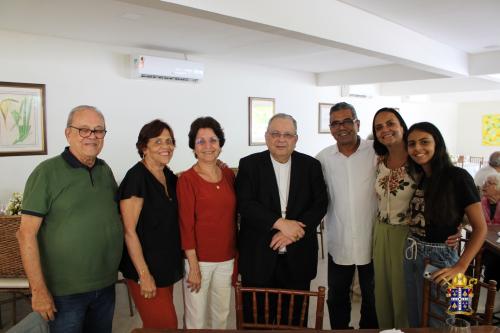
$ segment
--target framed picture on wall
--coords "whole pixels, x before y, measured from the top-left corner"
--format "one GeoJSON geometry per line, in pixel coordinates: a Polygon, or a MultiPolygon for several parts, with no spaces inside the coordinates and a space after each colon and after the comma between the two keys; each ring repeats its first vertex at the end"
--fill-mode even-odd
{"type": "Polygon", "coordinates": [[[252,146],[265,145],[265,134],[267,127],[269,119],[275,114],[275,99],[271,98],[249,97],[248,104],[249,102],[249,145],[252,146]]]}
{"type": "Polygon", "coordinates": [[[489,114],[482,116],[482,146],[500,146],[500,114],[489,114]]]}
{"type": "Polygon", "coordinates": [[[45,99],[45,84],[22,83],[0,82],[0,156],[39,155],[47,155],[46,132],[45,99]]]}
{"type": "Polygon", "coordinates": [[[330,133],[330,130],[329,126],[330,120],[329,114],[331,107],[335,104],[327,103],[319,103],[318,114],[318,133],[330,133]]]}

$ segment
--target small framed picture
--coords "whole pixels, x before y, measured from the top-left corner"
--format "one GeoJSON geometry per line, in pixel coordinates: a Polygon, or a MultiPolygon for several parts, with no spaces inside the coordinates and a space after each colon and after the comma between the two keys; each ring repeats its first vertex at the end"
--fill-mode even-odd
{"type": "Polygon", "coordinates": [[[269,120],[275,113],[275,99],[271,98],[249,97],[249,145],[252,146],[265,145],[265,134],[269,120]]]}
{"type": "Polygon", "coordinates": [[[47,155],[46,132],[45,97],[45,84],[22,83],[0,82],[0,156],[39,155],[47,155]]]}
{"type": "Polygon", "coordinates": [[[318,114],[318,133],[330,133],[330,126],[329,128],[330,118],[329,114],[331,107],[335,104],[328,103],[319,103],[318,114]]]}

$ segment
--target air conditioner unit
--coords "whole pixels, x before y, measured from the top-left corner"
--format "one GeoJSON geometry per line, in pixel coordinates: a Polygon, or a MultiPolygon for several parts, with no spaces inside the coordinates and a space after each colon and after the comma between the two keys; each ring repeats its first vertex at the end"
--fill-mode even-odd
{"type": "Polygon", "coordinates": [[[341,97],[345,97],[366,98],[371,98],[379,95],[379,89],[377,85],[373,84],[364,84],[362,85],[342,85],[341,88],[341,97]]]}
{"type": "Polygon", "coordinates": [[[167,80],[192,81],[197,81],[203,78],[204,72],[204,68],[203,64],[184,60],[163,58],[143,55],[131,55],[130,59],[131,63],[131,74],[132,78],[149,78],[167,80]]]}

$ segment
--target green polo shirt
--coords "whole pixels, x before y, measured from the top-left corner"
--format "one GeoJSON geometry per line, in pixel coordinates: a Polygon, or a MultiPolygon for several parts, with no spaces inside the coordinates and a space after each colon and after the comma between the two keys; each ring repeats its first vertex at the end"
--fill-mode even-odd
{"type": "Polygon", "coordinates": [[[53,295],[60,296],[92,291],[112,285],[117,280],[117,273],[123,246],[123,231],[116,201],[115,202],[117,185],[110,167],[102,160],[97,159],[93,167],[89,168],[78,161],[67,148],[61,155],[48,159],[37,166],[28,179],[25,187],[22,213],[42,217],[43,221],[37,236],[42,268],[47,286],[53,295]]]}

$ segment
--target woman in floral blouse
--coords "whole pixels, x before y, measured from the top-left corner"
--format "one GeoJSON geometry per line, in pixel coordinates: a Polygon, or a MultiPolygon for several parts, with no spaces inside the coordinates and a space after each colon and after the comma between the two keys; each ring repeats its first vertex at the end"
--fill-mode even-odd
{"type": "MultiPolygon", "coordinates": [[[[377,165],[375,188],[378,200],[378,207],[373,240],[373,256],[375,276],[375,300],[378,323],[381,329],[409,327],[405,277],[403,268],[404,252],[411,216],[410,202],[416,190],[419,177],[409,172],[408,155],[404,139],[408,131],[407,127],[401,115],[394,108],[382,108],[375,114],[372,127],[375,153],[379,156],[377,165]]],[[[457,233],[448,237],[446,244],[450,247],[455,247],[461,234],[457,233]]]]}
{"type": "Polygon", "coordinates": [[[415,179],[409,174],[407,162],[408,156],[403,138],[406,134],[407,127],[402,117],[394,108],[381,108],[375,115],[373,122],[374,150],[379,157],[377,163],[375,188],[378,200],[377,220],[375,226],[373,250],[375,277],[375,298],[378,322],[381,329],[399,328],[408,327],[408,312],[405,294],[405,280],[403,268],[403,258],[404,246],[408,232],[408,224],[410,217],[409,202],[412,197],[416,187],[415,179]]]}

